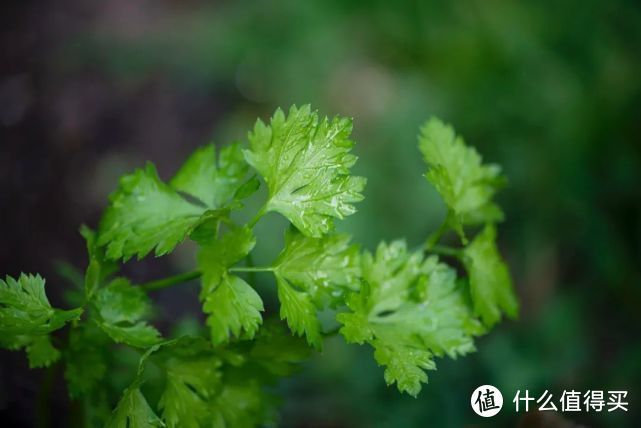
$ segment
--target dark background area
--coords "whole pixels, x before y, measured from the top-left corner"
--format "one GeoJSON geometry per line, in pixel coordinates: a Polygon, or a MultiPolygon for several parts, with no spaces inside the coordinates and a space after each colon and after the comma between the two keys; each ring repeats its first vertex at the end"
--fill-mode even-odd
{"type": "MultiPolygon", "coordinates": [[[[478,352],[456,361],[441,360],[417,400],[387,387],[368,347],[349,346],[333,338],[299,375],[283,383],[282,425],[295,427],[504,426],[634,426],[641,416],[641,9],[639,1],[499,1],[431,2],[349,1],[130,1],[88,2],[67,0],[4,2],[0,14],[0,273],[16,275],[21,271],[42,273],[52,302],[61,305],[67,284],[54,267],[61,259],[84,270],[85,246],[77,230],[81,222],[95,226],[119,175],[152,160],[167,179],[194,148],[205,143],[243,140],[257,117],[268,118],[276,107],[310,103],[327,115],[340,114],[354,117],[358,173],[370,179],[358,213],[339,226],[370,250],[380,240],[404,237],[414,246],[443,221],[444,207],[426,181],[416,146],[417,127],[432,114],[450,122],[487,160],[501,164],[511,183],[499,196],[508,218],[499,230],[501,249],[510,265],[521,304],[520,320],[506,323],[478,341],[478,352]],[[547,388],[558,399],[563,390],[627,389],[630,413],[515,414],[511,401],[518,388],[539,395],[547,388]],[[486,382],[504,391],[505,408],[496,418],[481,421],[469,408],[469,393],[486,382]]],[[[40,386],[45,370],[29,371],[23,354],[0,351],[0,426],[34,426],[38,409],[50,409],[54,426],[68,426],[69,404],[60,372],[55,372],[50,403],[40,386]]],[[[162,309],[156,324],[165,332],[176,322],[200,315],[196,288],[187,286],[154,294],[162,309]]],[[[148,280],[190,268],[192,252],[188,246],[173,256],[129,265],[125,269],[137,280],[148,280]]],[[[259,225],[259,260],[270,260],[281,245],[281,221],[272,216],[259,225]]],[[[274,290],[267,278],[260,290],[274,290]]]]}

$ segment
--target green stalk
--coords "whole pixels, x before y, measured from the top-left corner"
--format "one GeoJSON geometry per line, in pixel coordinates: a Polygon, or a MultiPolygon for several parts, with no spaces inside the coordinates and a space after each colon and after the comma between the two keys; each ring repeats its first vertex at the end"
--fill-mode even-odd
{"type": "Polygon", "coordinates": [[[264,204],[254,217],[248,224],[249,228],[253,228],[256,224],[267,211],[267,204],[264,204]]]}
{"type": "Polygon", "coordinates": [[[463,250],[458,248],[451,247],[442,245],[433,245],[428,249],[426,249],[426,252],[432,253],[440,255],[455,257],[460,258],[463,256],[463,250]]]}
{"type": "Polygon", "coordinates": [[[192,272],[188,272],[165,278],[144,283],[139,286],[146,291],[153,291],[169,287],[178,284],[190,281],[194,279],[199,278],[203,273],[199,271],[194,271],[192,272]]]}
{"type": "Polygon", "coordinates": [[[425,243],[424,247],[426,251],[430,251],[432,247],[434,247],[449,228],[448,223],[446,218],[435,232],[429,235],[425,243]]]}
{"type": "Polygon", "coordinates": [[[268,272],[273,271],[273,267],[233,267],[228,269],[229,272],[268,272]]]}
{"type": "Polygon", "coordinates": [[[44,373],[42,382],[37,395],[36,414],[36,419],[35,424],[37,428],[49,428],[51,425],[51,417],[50,399],[57,369],[58,363],[56,362],[49,366],[44,373]]]}
{"type": "MultiPolygon", "coordinates": [[[[246,256],[247,267],[254,268],[255,266],[251,252],[246,256]]],[[[249,272],[248,279],[250,284],[254,284],[256,283],[255,272],[249,272]]]]}

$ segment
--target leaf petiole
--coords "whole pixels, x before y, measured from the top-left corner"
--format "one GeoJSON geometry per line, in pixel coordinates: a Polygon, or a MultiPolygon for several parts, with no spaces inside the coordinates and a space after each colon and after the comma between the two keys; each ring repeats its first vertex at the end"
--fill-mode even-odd
{"type": "Polygon", "coordinates": [[[233,267],[228,269],[229,272],[268,272],[273,271],[273,267],[233,267]]]}
{"type": "Polygon", "coordinates": [[[152,291],[169,287],[178,284],[190,281],[194,279],[199,278],[203,273],[199,271],[192,271],[157,280],[152,281],[141,284],[140,287],[147,291],[152,291]]]}
{"type": "Polygon", "coordinates": [[[460,258],[463,256],[463,250],[458,248],[451,247],[442,245],[433,245],[430,247],[425,249],[426,252],[440,255],[449,256],[460,258]]]}
{"type": "Polygon", "coordinates": [[[424,247],[426,251],[430,251],[434,247],[449,228],[447,219],[445,219],[438,229],[434,233],[430,234],[425,243],[424,247]]]}
{"type": "Polygon", "coordinates": [[[264,204],[257,213],[248,224],[249,228],[253,228],[256,224],[262,217],[267,211],[267,204],[264,204]]]}

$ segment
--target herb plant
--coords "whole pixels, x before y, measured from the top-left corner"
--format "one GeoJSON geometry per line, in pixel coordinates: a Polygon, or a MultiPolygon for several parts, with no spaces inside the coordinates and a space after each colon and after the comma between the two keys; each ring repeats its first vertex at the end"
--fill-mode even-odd
{"type": "Polygon", "coordinates": [[[248,136],[249,145],[230,144],[218,152],[212,144],[196,150],[169,182],[161,181],[153,163],[122,177],[95,232],[84,225],[80,231],[87,244],[89,261],[80,292],[70,293],[73,310],[53,309],[45,295],[45,280],[38,275],[26,274],[0,281],[0,346],[11,350],[25,349],[31,367],[47,367],[61,360],[71,398],[81,403],[83,425],[117,427],[241,427],[274,424],[276,400],[270,388],[279,378],[288,375],[315,350],[321,351],[325,335],[339,333],[347,342],[372,346],[376,362],[384,368],[384,380],[415,397],[427,379],[426,371],[435,369],[435,357],[464,355],[474,350],[474,337],[483,334],[505,315],[513,317],[518,312],[509,274],[496,246],[496,225],[504,216],[492,198],[505,181],[498,166],[483,164],[479,155],[441,121],[432,118],[420,129],[419,148],[428,167],[425,176],[443,198],[449,212],[443,224],[420,248],[409,249],[403,240],[380,243],[375,252],[363,251],[344,234],[334,233],[334,221],[354,213],[367,180],[349,173],[357,158],[352,153],[351,120],[339,117],[328,120],[305,106],[275,113],[268,125],[259,120],[248,136]],[[200,277],[200,298],[209,334],[163,336],[149,321],[153,308],[147,294],[157,289],[180,284],[200,277]],[[134,257],[164,256],[188,238],[197,244],[196,270],[136,286],[118,273],[120,264],[134,257]],[[285,232],[285,246],[270,266],[253,267],[251,253],[257,241],[252,228],[267,212],[278,212],[292,224],[285,232]],[[279,316],[264,316],[264,303],[252,284],[253,274],[273,274],[280,304],[279,316]],[[247,224],[238,224],[231,216],[262,183],[267,186],[267,200],[247,224]],[[337,329],[331,332],[319,320],[317,312],[328,308],[336,313],[337,329]],[[439,244],[441,237],[450,230],[456,233],[462,245],[454,247],[439,244]],[[126,370],[133,358],[137,360],[137,370],[126,370]],[[67,334],[51,334],[67,326],[67,334]]]}

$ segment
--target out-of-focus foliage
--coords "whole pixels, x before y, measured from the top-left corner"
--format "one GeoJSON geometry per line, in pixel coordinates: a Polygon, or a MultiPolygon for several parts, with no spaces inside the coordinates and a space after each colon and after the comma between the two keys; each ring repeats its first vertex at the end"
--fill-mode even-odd
{"type": "Polygon", "coordinates": [[[419,146],[429,169],[426,176],[444,200],[448,210],[447,221],[457,232],[464,242],[468,242],[463,231],[463,224],[479,224],[503,220],[502,210],[491,200],[505,179],[500,173],[500,167],[496,165],[483,165],[481,157],[473,147],[466,147],[461,137],[456,135],[453,129],[438,120],[432,119],[422,127],[419,139],[419,146]]]}
{"type": "MultiPolygon", "coordinates": [[[[43,32],[46,44],[16,44],[35,83],[29,87],[20,73],[3,80],[4,93],[35,104],[18,124],[17,142],[0,161],[3,171],[21,165],[9,179],[0,181],[3,213],[17,228],[0,250],[3,272],[28,263],[38,272],[51,247],[73,252],[65,240],[85,215],[70,213],[70,206],[95,214],[118,175],[143,160],[161,156],[161,175],[168,178],[184,155],[210,136],[218,143],[242,138],[247,123],[258,115],[266,119],[276,106],[310,102],[321,109],[355,117],[356,173],[369,178],[364,201],[345,227],[371,250],[379,238],[409,237],[410,247],[445,218],[446,208],[416,171],[423,167],[415,148],[415,131],[425,117],[436,114],[452,124],[490,162],[503,165],[510,184],[498,197],[506,216],[500,239],[501,252],[508,257],[523,309],[519,322],[505,325],[491,336],[478,342],[479,352],[458,363],[443,362],[418,400],[400,396],[382,383],[368,350],[329,342],[322,357],[286,386],[285,418],[293,425],[309,422],[355,426],[423,426],[426,420],[447,428],[478,421],[468,409],[469,393],[481,383],[491,383],[510,393],[520,389],[630,389],[630,414],[597,414],[568,416],[589,425],[632,426],[640,416],[641,342],[639,334],[641,290],[641,143],[641,6],[634,0],[506,2],[400,2],[376,1],[139,2],[116,0],[87,8],[72,0],[67,8],[36,8],[28,23],[50,20],[43,32]],[[62,177],[70,189],[54,193],[61,207],[46,204],[56,182],[49,177],[62,177]],[[16,164],[26,146],[38,154],[53,153],[51,160],[33,156],[16,164]],[[55,173],[56,168],[74,171],[87,164],[83,174],[55,173]],[[60,225],[60,235],[49,231],[60,225]]],[[[256,250],[270,255],[283,238],[267,223],[256,231],[274,242],[256,250]]],[[[502,413],[487,426],[515,425],[516,416],[502,413]]],[[[2,123],[14,123],[19,111],[2,109],[2,123]]],[[[181,315],[172,309],[180,294],[168,296],[168,314],[181,315]]],[[[189,256],[173,260],[178,267],[189,256]]]]}

